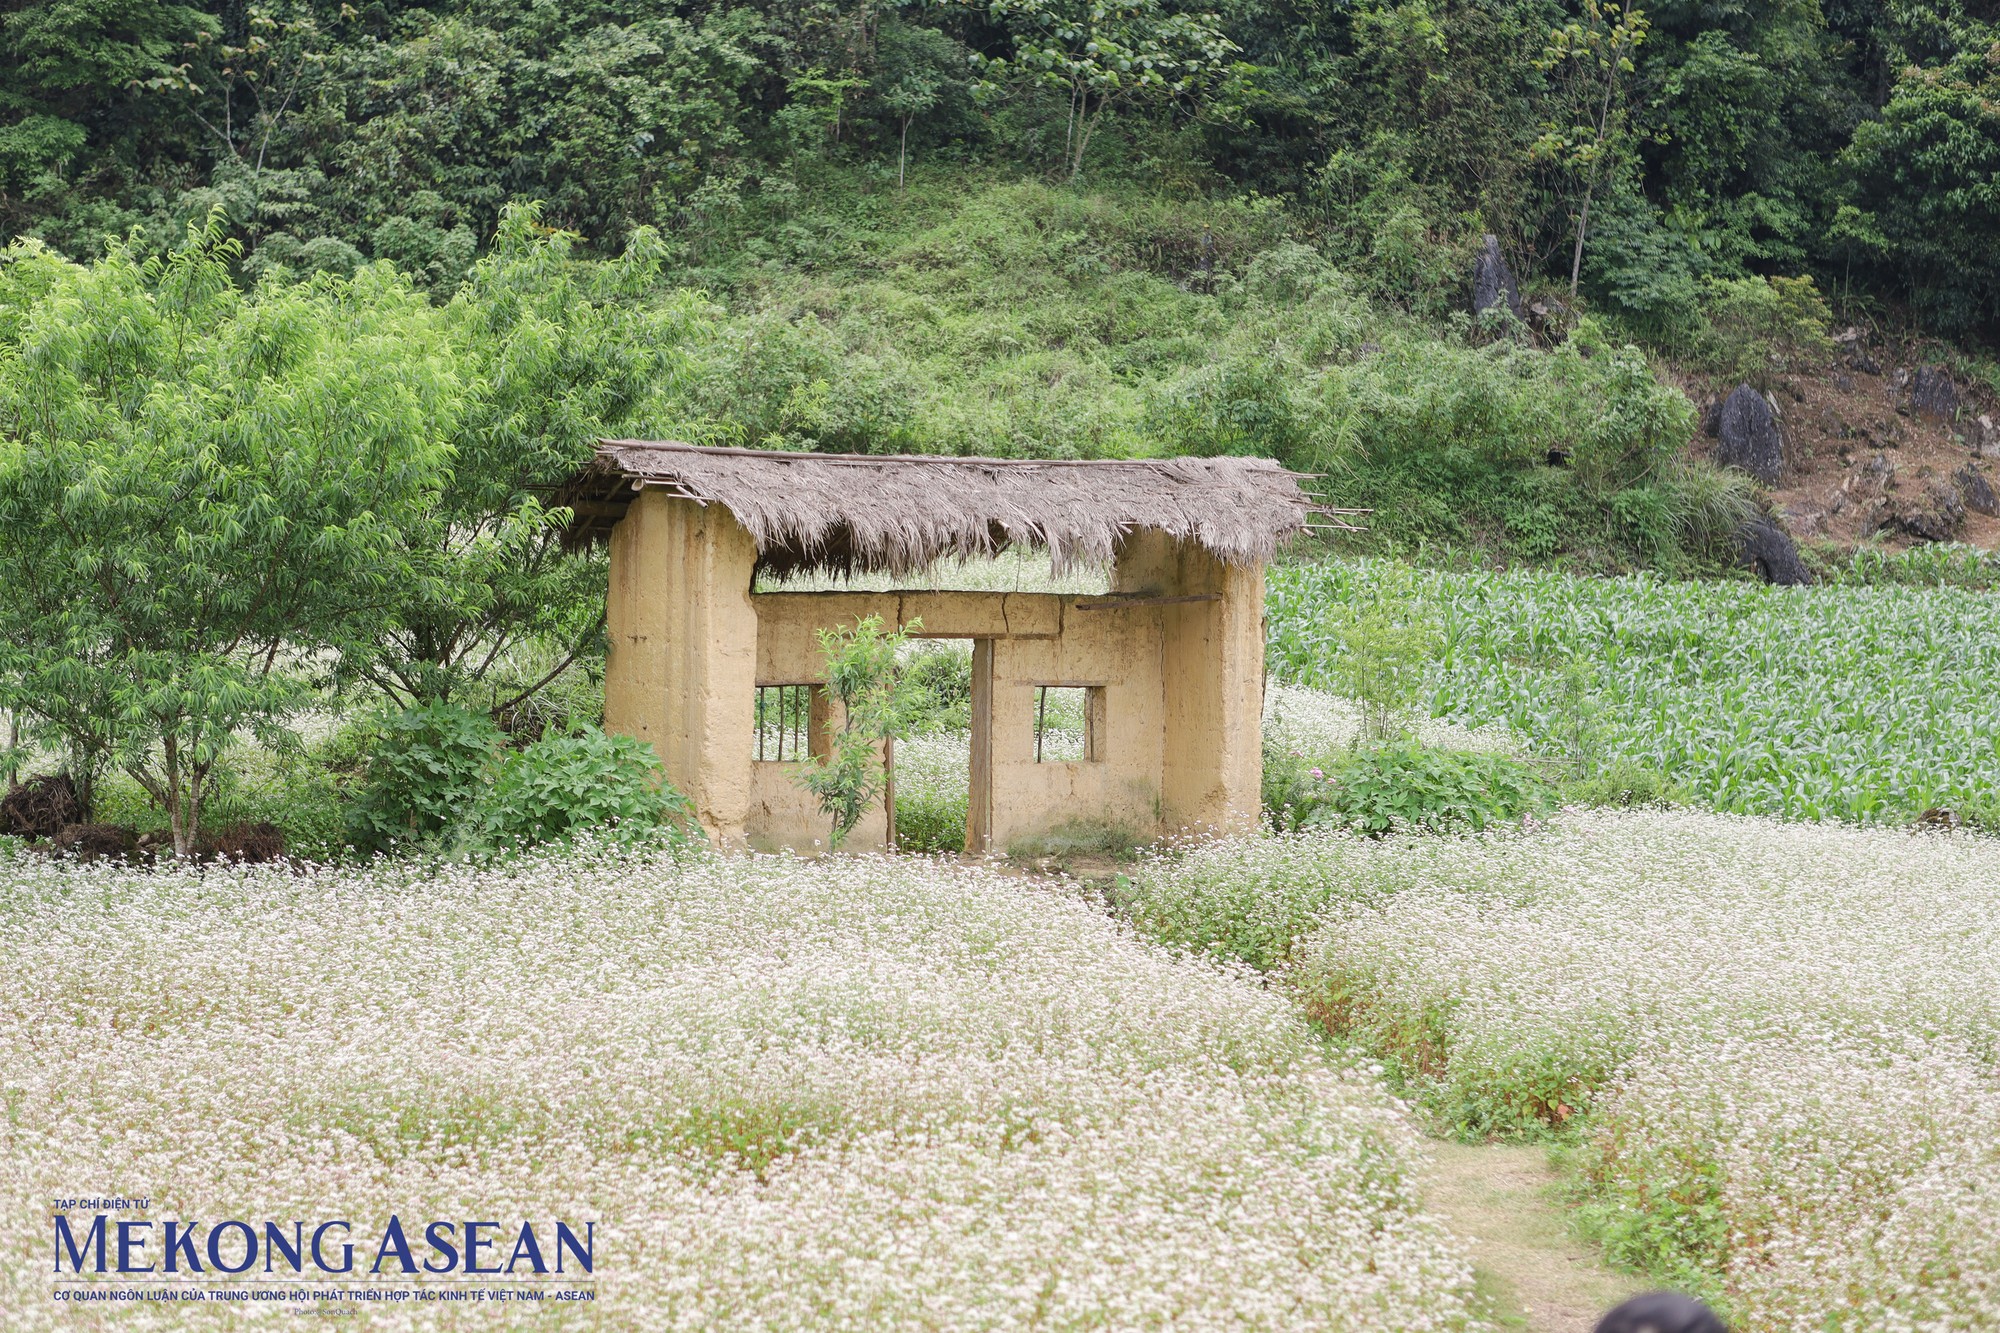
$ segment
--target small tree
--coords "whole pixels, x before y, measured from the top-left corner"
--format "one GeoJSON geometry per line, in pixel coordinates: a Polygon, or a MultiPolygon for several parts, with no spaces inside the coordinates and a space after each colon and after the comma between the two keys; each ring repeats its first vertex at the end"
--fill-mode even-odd
{"type": "Polygon", "coordinates": [[[1169,12],[1156,0],[1133,0],[1114,6],[1095,0],[945,0],[1007,27],[1013,41],[1011,57],[972,56],[988,92],[1017,76],[1038,80],[1063,90],[1068,98],[1064,161],[1072,178],[1080,176],[1088,147],[1105,114],[1117,104],[1199,98],[1221,79],[1240,48],[1223,34],[1218,15],[1169,12]]]}
{"type": "Polygon", "coordinates": [[[1439,632],[1418,598],[1414,576],[1401,570],[1396,578],[1384,579],[1374,600],[1365,605],[1335,602],[1327,610],[1323,633],[1329,656],[1324,675],[1333,690],[1358,704],[1362,711],[1362,739],[1374,743],[1391,738],[1399,732],[1401,719],[1420,694],[1439,643],[1439,632]]]}
{"type": "Polygon", "coordinates": [[[636,231],[622,258],[608,264],[583,263],[572,252],[577,237],[542,225],[539,207],[519,204],[506,210],[490,253],[481,259],[442,314],[464,385],[439,498],[408,531],[407,558],[435,575],[408,585],[364,652],[343,665],[399,707],[441,700],[487,704],[501,714],[602,642],[603,559],[564,553],[559,522],[540,499],[589,459],[600,435],[675,435],[682,427],[647,415],[685,385],[691,365],[686,347],[712,313],[697,296],[657,291],[663,243],[647,228],[636,231]],[[559,646],[555,669],[514,697],[466,690],[522,644],[537,641],[559,646]]]}
{"type": "Polygon", "coordinates": [[[899,129],[898,189],[904,189],[909,127],[915,118],[933,107],[939,99],[939,85],[937,81],[913,74],[906,75],[891,86],[883,96],[884,103],[897,118],[899,129]]]}
{"type": "Polygon", "coordinates": [[[1634,69],[1633,55],[1646,38],[1650,25],[1643,10],[1631,1],[1583,0],[1581,18],[1552,31],[1540,67],[1565,74],[1555,112],[1530,150],[1533,157],[1552,162],[1576,175],[1580,192],[1569,295],[1576,296],[1593,198],[1598,190],[1611,182],[1624,162],[1631,140],[1627,100],[1634,69]]]}
{"type": "Polygon", "coordinates": [[[313,700],[312,674],[337,658],[366,658],[381,623],[427,572],[410,559],[409,528],[435,503],[461,389],[443,340],[443,315],[385,266],[303,284],[266,283],[246,296],[230,280],[238,252],[214,220],[171,257],[143,262],[121,246],[86,268],[21,242],[0,258],[0,533],[0,707],[21,709],[40,736],[65,747],[86,777],[109,762],[123,766],[167,814],[178,855],[194,850],[208,780],[239,733],[284,745],[286,720],[313,700]]]}
{"type": "Polygon", "coordinates": [[[919,119],[940,110],[949,101],[963,101],[967,90],[967,49],[936,29],[889,20],[882,23],[877,34],[875,72],[870,91],[874,99],[893,120],[898,132],[898,189],[904,188],[909,132],[919,119]]]}
{"type": "Polygon", "coordinates": [[[878,760],[875,746],[907,735],[924,692],[903,688],[897,665],[898,652],[921,621],[913,621],[900,630],[884,633],[880,617],[871,615],[858,621],[851,629],[836,628],[819,631],[819,643],[825,664],[827,695],[842,706],[842,727],[829,738],[828,752],[801,770],[797,781],[818,798],[822,812],[831,819],[830,844],[837,850],[887,783],[887,766],[878,760]]]}

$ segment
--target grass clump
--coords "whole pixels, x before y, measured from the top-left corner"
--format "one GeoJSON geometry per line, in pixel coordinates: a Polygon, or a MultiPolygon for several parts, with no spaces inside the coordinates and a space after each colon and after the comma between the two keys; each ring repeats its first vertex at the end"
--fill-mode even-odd
{"type": "Polygon", "coordinates": [[[1504,755],[1439,749],[1404,739],[1350,750],[1316,764],[1267,744],[1263,796],[1270,821],[1280,831],[1322,827],[1341,828],[1374,838],[1397,832],[1449,833],[1481,830],[1550,808],[1555,792],[1533,767],[1504,755]]]}
{"type": "Polygon", "coordinates": [[[1129,859],[1142,844],[1139,834],[1128,825],[1118,821],[1073,817],[1043,832],[1013,840],[1006,847],[1010,859],[1027,861],[1052,860],[1061,863],[1077,857],[1091,856],[1129,859]]]}

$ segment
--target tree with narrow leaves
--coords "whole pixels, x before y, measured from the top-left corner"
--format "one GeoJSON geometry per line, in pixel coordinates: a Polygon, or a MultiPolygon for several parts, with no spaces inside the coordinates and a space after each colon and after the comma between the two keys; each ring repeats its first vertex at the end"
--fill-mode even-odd
{"type": "Polygon", "coordinates": [[[313,687],[331,662],[372,656],[381,623],[435,574],[412,556],[411,535],[441,493],[467,389],[450,356],[443,315],[387,266],[301,284],[270,282],[244,293],[231,280],[238,251],[213,219],[170,256],[145,260],[119,245],[91,265],[70,264],[31,242],[17,242],[0,263],[0,532],[0,707],[20,710],[41,738],[63,747],[86,780],[108,764],[124,768],[167,815],[177,855],[193,853],[212,776],[235,738],[246,733],[277,747],[292,742],[285,723],[320,697],[313,687]]]}

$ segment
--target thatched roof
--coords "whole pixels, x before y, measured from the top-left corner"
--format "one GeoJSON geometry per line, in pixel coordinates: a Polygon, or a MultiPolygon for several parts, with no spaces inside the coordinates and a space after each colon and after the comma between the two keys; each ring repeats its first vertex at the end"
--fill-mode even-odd
{"type": "Polygon", "coordinates": [[[600,441],[594,461],[570,480],[555,499],[577,514],[567,536],[574,545],[602,539],[638,490],[655,486],[674,495],[723,506],[748,530],[758,547],[760,568],[781,576],[802,569],[912,573],[945,556],[983,557],[1018,543],[1048,550],[1057,569],[1110,562],[1122,533],[1153,528],[1198,543],[1227,563],[1267,563],[1281,543],[1306,527],[1315,509],[1293,474],[1270,460],[1234,457],[1121,461],[1044,461],[932,456],[868,456],[699,447],[679,442],[600,441]]]}

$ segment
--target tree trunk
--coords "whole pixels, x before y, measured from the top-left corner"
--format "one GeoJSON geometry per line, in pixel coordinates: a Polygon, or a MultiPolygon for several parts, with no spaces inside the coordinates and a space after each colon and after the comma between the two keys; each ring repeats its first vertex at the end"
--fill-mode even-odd
{"type": "Polygon", "coordinates": [[[1581,258],[1584,250],[1585,238],[1593,190],[1587,187],[1582,202],[1573,254],[1572,270],[1569,291],[1572,302],[1576,299],[1579,287],[1581,258]]]}
{"type": "Polygon", "coordinates": [[[897,841],[895,807],[895,784],[894,737],[884,737],[884,754],[885,772],[884,789],[885,827],[885,845],[890,852],[897,851],[897,841]]]}
{"type": "Polygon", "coordinates": [[[164,796],[176,858],[185,861],[191,859],[197,846],[201,800],[208,764],[183,764],[177,737],[170,733],[163,738],[162,749],[164,784],[153,789],[157,800],[164,796]]]}
{"type": "MultiPolygon", "coordinates": [[[[1579,288],[1581,258],[1583,253],[1590,209],[1595,187],[1598,163],[1593,162],[1588,176],[1579,217],[1573,258],[1569,297],[1574,303],[1579,288]]],[[[1610,116],[1617,88],[1617,66],[1615,62],[1607,72],[1597,131],[1598,162],[1604,161],[1609,155],[1608,137],[1610,116]]],[[[1612,52],[1614,62],[1618,59],[1621,46],[1612,52]]],[[[1625,10],[1630,13],[1629,2],[1625,10]]]]}
{"type": "Polygon", "coordinates": [[[94,767],[89,761],[79,765],[71,775],[77,794],[81,822],[92,823],[96,820],[95,801],[95,776],[94,767]]]}
{"type": "Polygon", "coordinates": [[[1077,102],[1078,90],[1073,82],[1066,123],[1064,156],[1066,163],[1071,160],[1077,114],[1077,102]]]}
{"type": "Polygon", "coordinates": [[[184,848],[177,843],[177,855],[184,859],[192,858],[199,844],[199,829],[202,800],[205,793],[205,780],[209,765],[201,764],[192,767],[188,785],[187,810],[184,825],[186,844],[184,848]]]}
{"type": "Polygon", "coordinates": [[[1077,130],[1070,174],[1072,180],[1079,179],[1086,149],[1096,118],[1102,114],[1104,104],[1101,100],[1098,109],[1094,114],[1088,110],[1086,92],[1082,114],[1077,117],[1077,130]]]}

